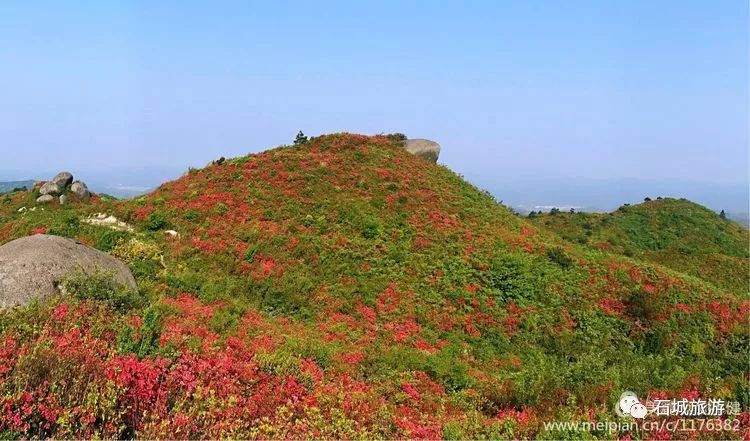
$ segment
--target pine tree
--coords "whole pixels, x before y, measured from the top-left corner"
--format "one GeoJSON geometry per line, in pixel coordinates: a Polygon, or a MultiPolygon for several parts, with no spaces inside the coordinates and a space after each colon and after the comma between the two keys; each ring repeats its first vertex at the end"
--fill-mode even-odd
{"type": "Polygon", "coordinates": [[[308,142],[308,137],[304,135],[303,131],[299,131],[294,141],[294,145],[300,145],[304,144],[308,142]]]}
{"type": "Polygon", "coordinates": [[[726,219],[726,214],[724,210],[722,209],[719,215],[721,219],[726,219]]]}

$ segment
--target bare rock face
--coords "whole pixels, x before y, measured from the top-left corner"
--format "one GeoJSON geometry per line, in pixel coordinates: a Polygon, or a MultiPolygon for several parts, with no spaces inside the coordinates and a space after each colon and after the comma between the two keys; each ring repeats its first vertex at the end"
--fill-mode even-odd
{"type": "Polygon", "coordinates": [[[440,145],[433,141],[425,139],[409,139],[404,142],[404,148],[409,152],[432,162],[437,162],[440,151],[440,145]]]}
{"type": "Polygon", "coordinates": [[[137,290],[136,283],[128,267],[112,256],[67,238],[49,235],[35,235],[18,239],[0,246],[0,309],[25,305],[36,299],[60,294],[58,287],[65,277],[81,271],[86,274],[102,273],[111,274],[113,280],[127,288],[137,290]]]}

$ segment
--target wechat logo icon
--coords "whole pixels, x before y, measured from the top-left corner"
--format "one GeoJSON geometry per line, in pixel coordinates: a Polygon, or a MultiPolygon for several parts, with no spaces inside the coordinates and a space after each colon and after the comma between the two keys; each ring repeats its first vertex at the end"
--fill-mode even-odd
{"type": "Polygon", "coordinates": [[[615,412],[620,416],[630,416],[636,419],[643,419],[647,415],[648,411],[645,405],[640,402],[635,393],[628,391],[626,391],[621,394],[619,401],[615,407],[615,412]]]}

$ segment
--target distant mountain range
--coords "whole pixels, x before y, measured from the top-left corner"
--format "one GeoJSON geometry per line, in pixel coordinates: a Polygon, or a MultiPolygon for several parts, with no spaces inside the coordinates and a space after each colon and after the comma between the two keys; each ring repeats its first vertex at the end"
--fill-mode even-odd
{"type": "Polygon", "coordinates": [[[0,194],[8,192],[18,188],[32,188],[35,181],[31,180],[23,180],[21,181],[12,181],[0,182],[0,194]]]}
{"type": "Polygon", "coordinates": [[[636,204],[642,202],[647,196],[654,200],[658,197],[685,198],[707,207],[718,213],[722,210],[734,214],[741,220],[743,212],[747,212],[750,195],[747,183],[737,183],[727,184],[671,179],[649,179],[619,178],[597,179],[581,177],[551,176],[527,176],[508,170],[499,170],[495,175],[488,176],[477,173],[466,172],[472,183],[487,190],[506,205],[523,214],[532,211],[549,211],[553,206],[567,212],[571,207],[577,211],[596,212],[608,212],[614,210],[624,203],[636,204]]]}

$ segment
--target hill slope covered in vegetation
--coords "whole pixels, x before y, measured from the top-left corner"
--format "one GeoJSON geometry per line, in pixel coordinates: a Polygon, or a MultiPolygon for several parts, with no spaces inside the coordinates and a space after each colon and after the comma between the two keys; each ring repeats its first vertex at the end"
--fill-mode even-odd
{"type": "MultiPolygon", "coordinates": [[[[188,438],[454,438],[581,437],[579,432],[545,431],[542,421],[613,420],[613,406],[625,389],[645,397],[699,396],[741,401],[747,409],[746,353],[749,305],[745,297],[653,264],[579,247],[517,216],[445,168],[408,154],[392,137],[334,134],[244,157],[218,160],[131,202],[96,199],[33,211],[18,209],[33,202],[33,192],[14,192],[0,201],[0,244],[37,231],[71,237],[109,252],[126,262],[136,276],[141,294],[125,293],[101,280],[75,281],[71,295],[2,314],[0,323],[0,407],[10,416],[0,419],[0,431],[9,436],[188,438]],[[111,229],[85,222],[98,212],[110,213],[133,226],[133,231],[111,229]]],[[[627,434],[598,431],[589,435],[610,438],[627,434]]],[[[720,433],[721,438],[742,436],[742,432],[720,433]]],[[[740,428],[747,431],[747,413],[740,428]]]]}
{"type": "Polygon", "coordinates": [[[530,219],[537,225],[554,231],[568,241],[657,263],[703,279],[723,288],[742,294],[747,294],[750,287],[750,238],[746,229],[734,222],[722,218],[711,210],[684,199],[659,198],[636,205],[626,205],[611,213],[560,213],[536,215],[530,219]]]}

